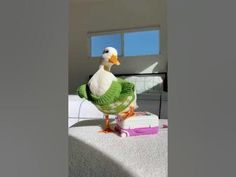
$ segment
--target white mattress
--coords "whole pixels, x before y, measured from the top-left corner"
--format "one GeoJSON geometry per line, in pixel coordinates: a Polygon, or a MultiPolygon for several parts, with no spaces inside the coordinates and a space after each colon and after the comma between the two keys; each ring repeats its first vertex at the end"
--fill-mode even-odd
{"type": "MultiPolygon", "coordinates": [[[[159,134],[153,135],[148,135],[133,137],[122,138],[113,133],[107,134],[98,133],[104,123],[104,120],[97,120],[84,120],[79,122],[69,129],[69,177],[77,177],[81,176],[86,177],[119,177],[117,176],[126,177],[167,177],[167,137],[168,129],[160,129],[159,134]]],[[[167,120],[160,119],[160,125],[162,126],[167,120]]]]}

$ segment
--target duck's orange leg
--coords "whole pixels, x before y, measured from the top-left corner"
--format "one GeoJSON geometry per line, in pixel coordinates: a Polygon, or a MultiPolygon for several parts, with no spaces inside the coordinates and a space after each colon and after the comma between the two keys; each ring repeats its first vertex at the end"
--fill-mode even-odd
{"type": "Polygon", "coordinates": [[[109,133],[114,131],[110,128],[110,124],[109,115],[105,115],[105,129],[98,132],[105,133],[109,133]]]}
{"type": "Polygon", "coordinates": [[[125,116],[121,116],[125,119],[128,118],[134,115],[135,115],[135,110],[133,106],[130,106],[130,107],[129,111],[125,112],[124,115],[125,116]]]}

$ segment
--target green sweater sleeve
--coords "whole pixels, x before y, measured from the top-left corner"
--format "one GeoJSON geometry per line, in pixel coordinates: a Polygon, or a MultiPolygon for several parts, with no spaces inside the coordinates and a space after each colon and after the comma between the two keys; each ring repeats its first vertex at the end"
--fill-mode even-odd
{"type": "Polygon", "coordinates": [[[86,92],[87,88],[87,84],[84,84],[77,88],[77,91],[76,91],[78,95],[82,98],[88,99],[87,90],[86,92]]]}
{"type": "Polygon", "coordinates": [[[122,88],[120,96],[120,99],[122,99],[133,94],[135,90],[135,85],[132,83],[122,79],[118,78],[118,82],[121,84],[122,88]]]}

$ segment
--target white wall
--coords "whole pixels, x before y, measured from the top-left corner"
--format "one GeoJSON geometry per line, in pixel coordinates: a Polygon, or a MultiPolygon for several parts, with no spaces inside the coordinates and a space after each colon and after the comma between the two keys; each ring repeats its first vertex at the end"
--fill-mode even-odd
{"type": "Polygon", "coordinates": [[[157,58],[153,57],[145,58],[120,58],[121,64],[119,67],[115,66],[111,69],[113,73],[136,73],[141,72],[157,61],[159,64],[153,69],[152,67],[145,72],[162,71],[166,71],[167,67],[167,50],[166,17],[166,4],[165,0],[98,0],[91,1],[72,0],[70,1],[69,18],[70,31],[69,38],[69,92],[74,93],[77,87],[82,84],[87,82],[89,75],[95,73],[99,65],[99,60],[91,59],[88,56],[88,40],[87,33],[90,32],[125,29],[129,28],[154,26],[159,25],[161,32],[161,55],[157,58]]]}

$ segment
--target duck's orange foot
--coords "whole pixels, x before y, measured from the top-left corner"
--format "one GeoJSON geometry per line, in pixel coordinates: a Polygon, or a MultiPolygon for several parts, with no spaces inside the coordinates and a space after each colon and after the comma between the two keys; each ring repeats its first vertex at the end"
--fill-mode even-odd
{"type": "Polygon", "coordinates": [[[130,107],[129,111],[125,112],[123,116],[121,117],[124,119],[126,119],[135,115],[135,112],[134,107],[130,107]]]}
{"type": "Polygon", "coordinates": [[[105,134],[113,132],[113,130],[109,128],[105,128],[107,129],[101,130],[100,129],[99,133],[105,133],[105,134]]]}

